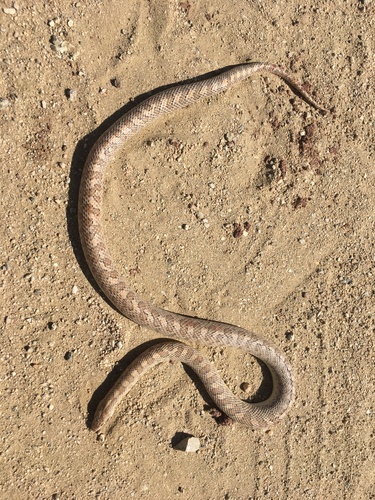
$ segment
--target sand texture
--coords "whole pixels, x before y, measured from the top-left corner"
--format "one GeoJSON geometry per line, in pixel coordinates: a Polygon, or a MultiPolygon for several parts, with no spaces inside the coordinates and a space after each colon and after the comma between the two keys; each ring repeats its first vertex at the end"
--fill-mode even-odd
{"type": "MultiPolygon", "coordinates": [[[[242,0],[195,1],[97,0],[13,3],[9,0],[1,5],[0,17],[1,285],[1,401],[0,498],[9,499],[255,499],[375,499],[374,426],[374,325],[375,1],[313,2],[242,0]],[[280,64],[330,112],[324,117],[298,98],[277,76],[258,74],[225,92],[159,119],[129,142],[107,172],[105,192],[105,225],[108,243],[118,265],[137,292],[161,307],[185,314],[237,324],[272,340],[288,356],[297,380],[297,398],[287,417],[270,431],[256,431],[237,425],[218,425],[210,413],[210,403],[196,377],[177,363],[156,367],[129,393],[100,438],[87,427],[98,402],[141,345],[159,336],[121,316],[97,290],[83,258],[77,226],[77,197],[82,166],[93,142],[123,112],[156,90],[246,60],[280,64]],[[188,453],[173,447],[188,434],[200,439],[200,450],[188,453]]],[[[269,389],[268,375],[256,359],[232,349],[201,348],[239,397],[261,399],[269,389]]]]}

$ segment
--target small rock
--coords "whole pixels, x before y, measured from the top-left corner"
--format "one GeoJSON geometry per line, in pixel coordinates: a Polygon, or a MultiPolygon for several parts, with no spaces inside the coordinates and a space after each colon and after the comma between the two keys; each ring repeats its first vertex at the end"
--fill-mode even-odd
{"type": "Polygon", "coordinates": [[[50,39],[50,48],[55,52],[56,52],[59,57],[61,57],[65,54],[72,56],[73,58],[76,57],[75,48],[74,46],[65,40],[64,40],[59,36],[52,35],[50,39]]]}
{"type": "Polygon", "coordinates": [[[68,99],[72,101],[76,98],[77,94],[77,91],[73,89],[66,89],[65,91],[65,95],[67,98],[68,99]]]}
{"type": "Polygon", "coordinates": [[[307,201],[308,201],[306,197],[297,196],[293,202],[294,209],[303,208],[305,208],[307,205],[307,201]]]}
{"type": "Polygon", "coordinates": [[[234,223],[233,226],[233,237],[236,238],[240,238],[243,234],[243,230],[242,226],[238,223],[234,223]]]}
{"type": "Polygon", "coordinates": [[[5,98],[0,98],[0,110],[7,108],[11,104],[9,100],[5,98]]]}
{"type": "Polygon", "coordinates": [[[120,88],[121,87],[121,83],[119,79],[116,77],[112,79],[111,78],[110,82],[112,86],[116,88],[120,88]]]}
{"type": "Polygon", "coordinates": [[[290,331],[287,331],[285,334],[286,339],[290,341],[294,340],[294,333],[290,331]]]}
{"type": "Polygon", "coordinates": [[[72,288],[72,294],[77,294],[79,289],[77,285],[74,285],[72,288]]]}
{"type": "Polygon", "coordinates": [[[4,6],[3,11],[4,13],[10,15],[15,15],[17,11],[16,10],[14,7],[10,8],[5,8],[4,6]]]}
{"type": "Polygon", "coordinates": [[[73,353],[71,351],[67,351],[64,356],[64,359],[67,361],[71,361],[73,356],[73,353]]]}
{"type": "Polygon", "coordinates": [[[199,438],[191,436],[187,437],[186,437],[180,441],[177,445],[174,446],[174,449],[187,452],[195,452],[199,450],[200,448],[200,442],[199,438]]]}
{"type": "Polygon", "coordinates": [[[244,382],[240,384],[240,387],[243,392],[247,393],[249,392],[251,388],[249,383],[248,382],[244,382]]]}

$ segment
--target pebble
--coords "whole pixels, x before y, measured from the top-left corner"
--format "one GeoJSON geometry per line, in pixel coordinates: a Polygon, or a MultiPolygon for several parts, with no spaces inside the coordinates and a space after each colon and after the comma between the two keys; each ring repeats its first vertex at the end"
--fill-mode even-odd
{"type": "Polygon", "coordinates": [[[116,88],[120,88],[121,87],[121,83],[119,79],[116,77],[112,79],[111,78],[110,82],[112,86],[116,88]]]}
{"type": "Polygon", "coordinates": [[[235,137],[233,133],[229,132],[227,133],[225,133],[224,136],[225,140],[231,142],[229,141],[234,141],[235,139],[235,137]]]}
{"type": "Polygon", "coordinates": [[[64,359],[67,361],[71,361],[73,356],[73,355],[71,351],[67,351],[64,356],[64,359]]]}
{"type": "Polygon", "coordinates": [[[294,333],[290,331],[287,331],[285,334],[286,339],[290,341],[294,340],[294,333]]]}
{"type": "Polygon", "coordinates": [[[74,285],[72,288],[72,294],[77,294],[79,289],[77,285],[74,285]]]}
{"type": "Polygon", "coordinates": [[[191,436],[183,438],[179,443],[174,446],[174,449],[177,450],[188,452],[195,452],[199,450],[200,448],[200,442],[199,438],[192,436],[191,436]]]}
{"type": "Polygon", "coordinates": [[[72,101],[76,98],[77,94],[77,91],[73,89],[66,89],[65,91],[65,95],[67,98],[68,99],[72,101]]]}
{"type": "Polygon", "coordinates": [[[240,388],[243,392],[247,393],[249,392],[251,388],[249,383],[248,382],[244,382],[240,384],[240,388]]]}
{"type": "Polygon", "coordinates": [[[5,98],[0,98],[0,110],[7,108],[11,104],[9,100],[5,98]]]}
{"type": "Polygon", "coordinates": [[[239,223],[234,223],[233,237],[236,238],[240,238],[243,234],[243,229],[239,223]]]}
{"type": "Polygon", "coordinates": [[[71,54],[72,56],[76,55],[74,46],[61,38],[60,36],[52,35],[50,39],[50,48],[60,57],[65,54],[71,54]]]}
{"type": "Polygon", "coordinates": [[[16,10],[14,7],[10,8],[8,8],[4,7],[3,10],[4,13],[10,15],[15,15],[17,11],[16,10]]]}

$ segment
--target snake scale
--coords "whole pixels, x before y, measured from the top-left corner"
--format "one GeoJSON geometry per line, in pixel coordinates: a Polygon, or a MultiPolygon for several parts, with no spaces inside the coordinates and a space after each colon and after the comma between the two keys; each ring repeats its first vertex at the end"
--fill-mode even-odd
{"type": "Polygon", "coordinates": [[[161,309],[137,296],[117,269],[106,245],[102,221],[104,178],[106,169],[119,149],[133,136],[149,123],[174,110],[185,107],[199,99],[208,98],[220,92],[258,72],[267,72],[277,75],[287,82],[307,103],[321,111],[325,112],[306,91],[278,66],[264,63],[246,63],[234,66],[206,79],[176,85],[153,95],[134,107],[115,122],[95,143],[87,157],[81,178],[78,208],[78,220],[80,236],[85,257],[94,278],[105,295],[122,314],[139,325],[143,325],[173,340],[160,343],[146,350],[128,366],[98,406],[91,424],[91,429],[97,432],[108,422],[119,402],[149,368],[165,360],[177,360],[188,365],[197,373],[215,404],[230,418],[254,429],[268,428],[285,416],[293,402],[295,395],[295,383],[291,368],[283,353],[271,342],[238,326],[178,314],[161,309]],[[207,359],[196,350],[180,341],[197,343],[209,346],[235,347],[251,354],[266,364],[272,376],[272,392],[268,399],[259,403],[249,403],[236,397],[229,389],[207,359]]]}

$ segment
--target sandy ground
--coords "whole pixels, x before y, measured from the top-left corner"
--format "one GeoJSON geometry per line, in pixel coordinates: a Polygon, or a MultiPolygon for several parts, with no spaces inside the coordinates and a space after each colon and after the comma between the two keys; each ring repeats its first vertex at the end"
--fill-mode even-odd
{"type": "MultiPolygon", "coordinates": [[[[1,71],[0,92],[1,206],[1,499],[169,498],[204,499],[374,499],[374,240],[374,63],[375,1],[320,2],[268,1],[128,1],[18,2],[14,5],[8,0],[0,14],[1,71]],[[208,403],[195,378],[178,365],[157,367],[132,390],[106,429],[105,440],[98,440],[87,424],[97,404],[137,346],[157,335],[124,319],[105,301],[91,281],[80,248],[76,216],[79,179],[88,149],[124,105],[160,87],[246,60],[278,63],[309,88],[317,100],[332,111],[325,118],[312,109],[274,75],[257,75],[224,93],[163,118],[136,137],[110,169],[106,191],[106,225],[111,251],[135,289],[158,305],[179,312],[233,323],[254,330],[276,343],[290,359],[297,381],[297,399],[286,419],[267,433],[238,426],[218,426],[208,412],[208,403]],[[176,451],[172,445],[184,433],[200,437],[202,447],[195,454],[176,451]]],[[[232,390],[242,397],[253,397],[262,386],[263,372],[255,359],[234,350],[207,349],[202,350],[213,360],[232,390]],[[242,381],[249,384],[248,395],[240,391],[242,381]]]]}

